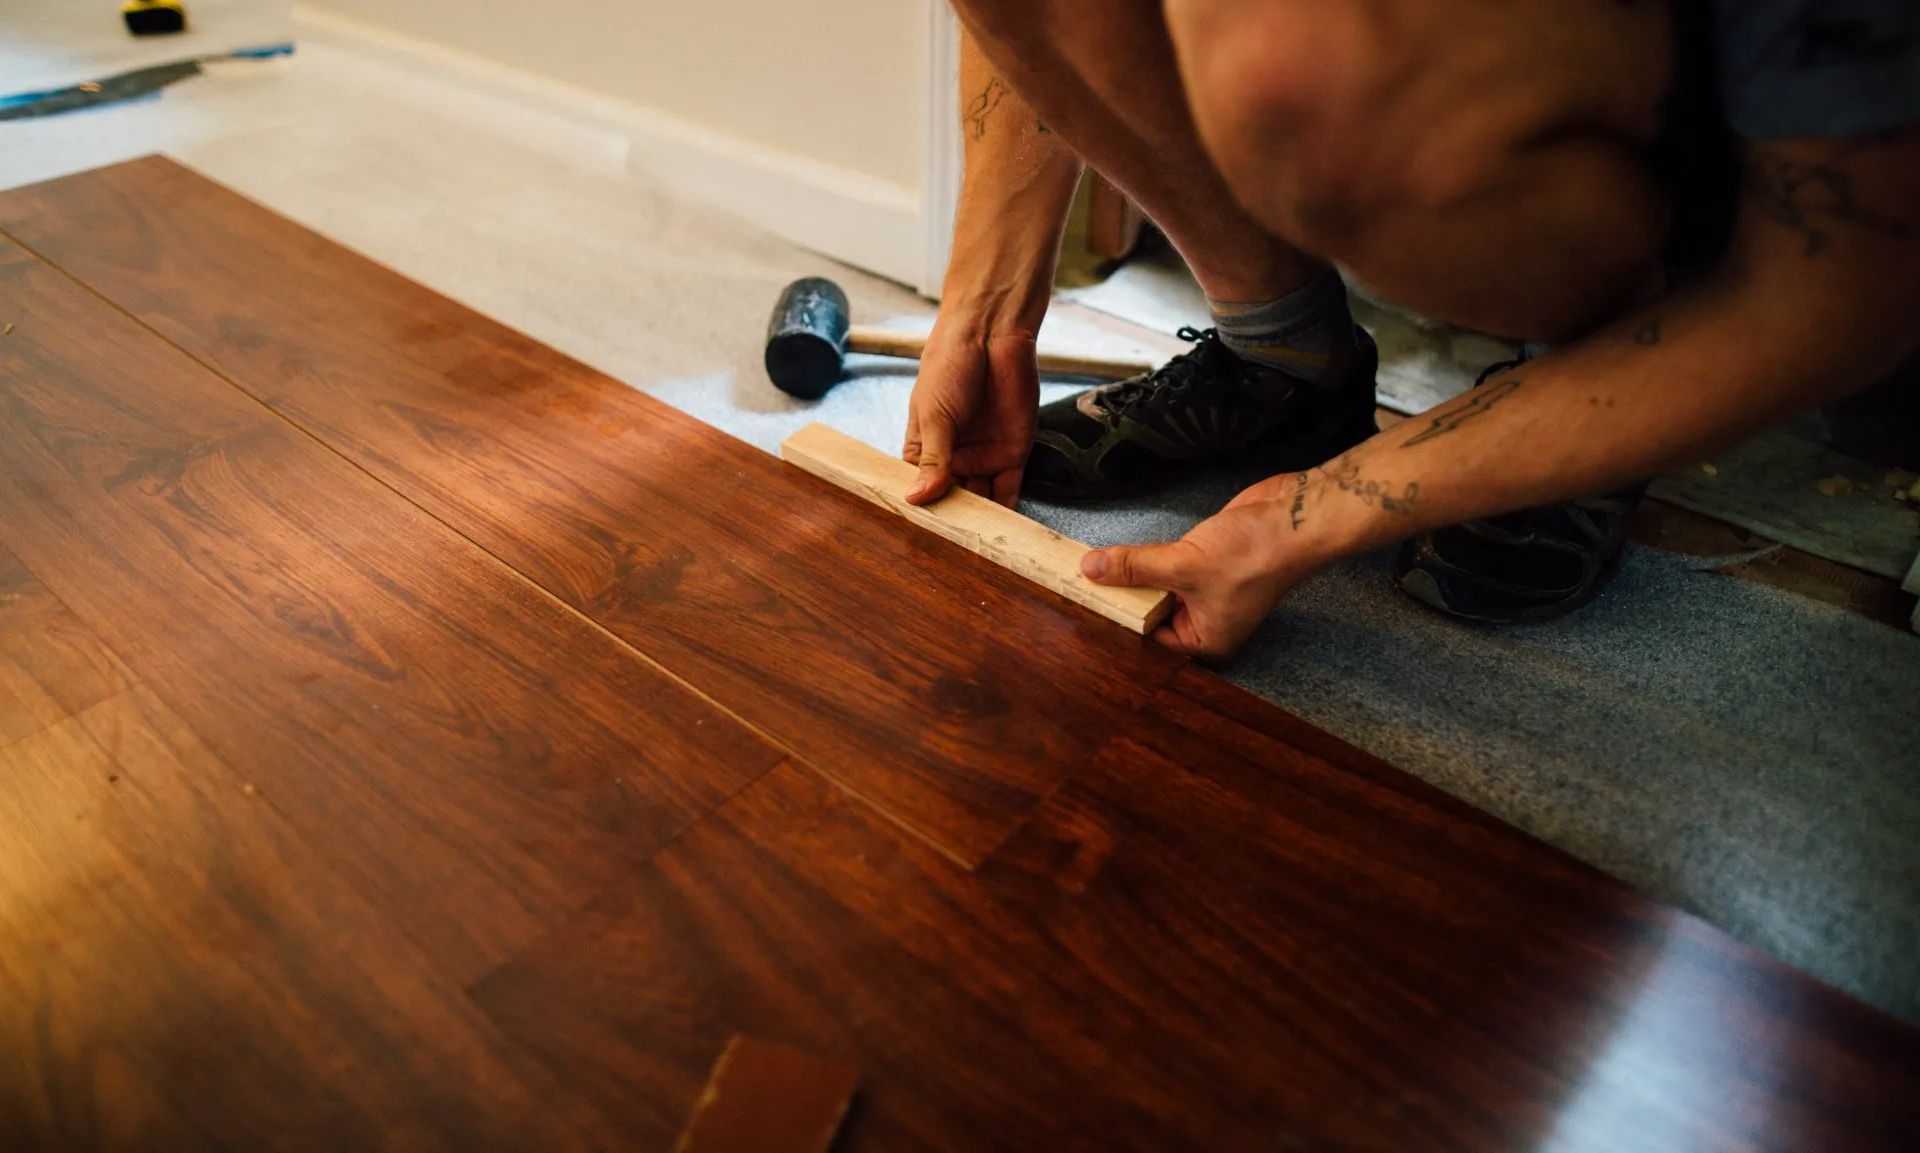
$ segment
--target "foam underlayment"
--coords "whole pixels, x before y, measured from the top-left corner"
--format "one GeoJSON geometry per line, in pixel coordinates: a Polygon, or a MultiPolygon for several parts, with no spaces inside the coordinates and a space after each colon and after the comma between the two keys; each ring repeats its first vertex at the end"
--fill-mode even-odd
{"type": "MultiPolygon", "coordinates": [[[[1917,1021],[1920,1010],[1920,639],[1793,595],[1690,569],[1681,559],[1634,548],[1613,586],[1575,619],[1522,630],[1476,630],[1439,619],[1391,590],[1381,556],[1348,561],[1297,589],[1225,675],[1333,732],[1837,985],[1917,1021]]],[[[0,126],[0,185],[11,185],[159,149],[323,232],[767,450],[809,420],[823,420],[883,449],[897,449],[911,378],[872,360],[820,403],[803,405],[773,390],[757,365],[766,315],[783,284],[800,275],[827,272],[847,287],[858,319],[924,325],[929,309],[905,290],[843,269],[707,210],[638,185],[624,175],[625,141],[319,44],[303,43],[296,60],[222,71],[175,85],[160,101],[0,126]]],[[[1214,479],[1150,500],[1089,511],[1030,505],[1031,515],[1090,544],[1174,537],[1231,495],[1232,481],[1214,479]]]]}

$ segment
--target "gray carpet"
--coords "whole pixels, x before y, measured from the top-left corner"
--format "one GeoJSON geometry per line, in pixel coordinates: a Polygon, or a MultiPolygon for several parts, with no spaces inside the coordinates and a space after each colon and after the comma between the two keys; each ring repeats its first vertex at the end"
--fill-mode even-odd
{"type": "MultiPolygon", "coordinates": [[[[1865,999],[1920,1021],[1920,639],[1813,602],[1689,568],[1676,558],[1635,550],[1614,586],[1576,619],[1528,630],[1482,631],[1440,621],[1389,589],[1380,557],[1352,561],[1306,584],[1284,604],[1226,675],[1353,742],[1865,999]]],[[[826,270],[847,285],[861,320],[924,323],[929,309],[905,290],[854,273],[626,178],[623,139],[321,45],[304,45],[298,60],[185,81],[158,101],[0,128],[0,187],[162,148],[269,205],[766,449],[809,420],[822,419],[887,450],[898,448],[910,380],[874,361],[815,406],[776,393],[758,369],[759,337],[774,296],[791,277],[826,270]]],[[[1193,485],[1154,501],[1092,512],[1032,507],[1032,514],[1091,543],[1170,538],[1220,505],[1234,486],[1223,480],[1193,485]]]]}

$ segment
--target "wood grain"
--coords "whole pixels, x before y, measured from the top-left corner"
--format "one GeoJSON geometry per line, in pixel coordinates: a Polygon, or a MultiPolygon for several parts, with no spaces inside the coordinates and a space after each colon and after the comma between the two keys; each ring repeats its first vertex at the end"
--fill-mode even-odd
{"type": "Polygon", "coordinates": [[[270,793],[245,790],[250,777],[221,762],[153,692],[139,686],[0,750],[0,1144],[14,1152],[95,1150],[593,1149],[608,1135],[599,1122],[510,1047],[453,987],[294,831],[270,793]]]}
{"type": "Polygon", "coordinates": [[[116,655],[72,614],[11,552],[0,545],[0,746],[43,729],[119,692],[130,684],[130,677],[116,655]]]}
{"type": "Polygon", "coordinates": [[[981,861],[1180,664],[1166,650],[1057,603],[988,561],[953,556],[951,546],[842,492],[826,491],[765,455],[353,254],[166,160],[147,159],[0,194],[0,225],[483,548],[598,622],[806,761],[964,862],[981,861]]]}
{"type": "Polygon", "coordinates": [[[743,1036],[730,1040],[697,1104],[687,1129],[676,1144],[674,1153],[826,1153],[849,1107],[860,1076],[856,1067],[781,1044],[743,1036]]]}
{"type": "Polygon", "coordinates": [[[1451,1150],[1906,1149],[1920,1131],[1920,1043],[1912,1031],[1760,956],[1204,675],[1186,672],[978,872],[963,873],[801,772],[776,769],[656,857],[635,885],[607,897],[475,989],[488,1013],[617,1121],[659,1141],[697,1093],[708,1053],[739,1031],[846,1056],[863,1067],[862,1110],[843,1135],[843,1150],[1451,1150]]]}
{"type": "Polygon", "coordinates": [[[477,976],[779,758],[771,747],[586,622],[51,267],[0,243],[0,312],[16,324],[0,348],[0,534],[41,582],[285,814],[458,981],[477,976]]]}
{"type": "Polygon", "coordinates": [[[781,444],[781,459],[896,514],[1138,634],[1145,635],[1165,619],[1173,604],[1170,594],[1156,590],[1111,587],[1094,584],[1080,573],[1080,562],[1089,548],[993,501],[957,487],[933,505],[918,506],[907,503],[906,494],[917,478],[917,468],[816,421],[790,436],[781,444]]]}

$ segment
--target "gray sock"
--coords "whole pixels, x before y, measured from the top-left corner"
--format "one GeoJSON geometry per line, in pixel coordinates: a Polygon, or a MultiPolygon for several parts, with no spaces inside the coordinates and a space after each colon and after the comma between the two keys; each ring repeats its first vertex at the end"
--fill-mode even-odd
{"type": "Polygon", "coordinates": [[[1354,355],[1356,340],[1344,285],[1337,271],[1330,267],[1298,289],[1273,301],[1235,302],[1208,300],[1209,310],[1222,342],[1241,359],[1280,369],[1310,383],[1332,385],[1342,384],[1354,355]]]}

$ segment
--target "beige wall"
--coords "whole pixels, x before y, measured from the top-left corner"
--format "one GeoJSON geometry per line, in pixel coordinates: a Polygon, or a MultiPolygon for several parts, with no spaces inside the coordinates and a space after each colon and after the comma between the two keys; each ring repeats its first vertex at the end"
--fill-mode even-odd
{"type": "Polygon", "coordinates": [[[311,0],[318,9],[518,67],[601,94],[652,107],[710,129],[917,190],[921,185],[924,75],[923,0],[566,0],[311,0]]]}

